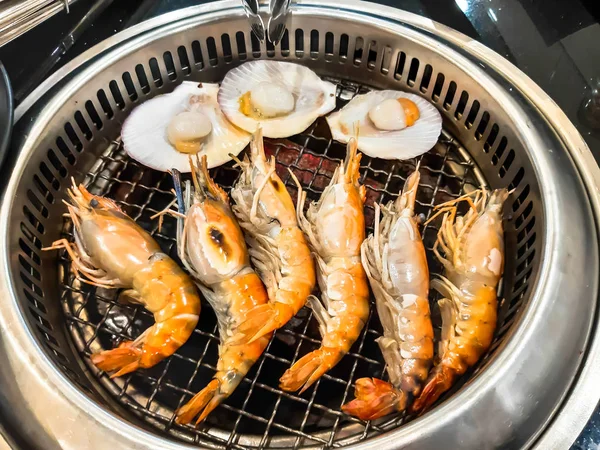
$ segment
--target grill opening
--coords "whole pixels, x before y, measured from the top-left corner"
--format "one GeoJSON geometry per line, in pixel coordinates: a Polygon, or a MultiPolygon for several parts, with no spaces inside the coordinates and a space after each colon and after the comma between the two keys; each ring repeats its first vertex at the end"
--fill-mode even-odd
{"type": "MultiPolygon", "coordinates": [[[[317,347],[320,341],[317,324],[306,307],[283,329],[278,331],[265,353],[233,395],[207,419],[207,424],[231,433],[224,445],[235,449],[236,433],[257,435],[260,439],[258,447],[265,447],[272,436],[289,435],[294,437],[294,448],[310,445],[334,446],[349,424],[354,425],[350,440],[357,441],[397,425],[405,419],[398,417],[385,419],[376,423],[364,424],[341,413],[340,406],[353,397],[353,381],[363,376],[385,377],[383,361],[375,340],[382,333],[377,315],[372,315],[363,333],[348,355],[303,396],[278,389],[278,378],[296,359],[317,347]]],[[[218,334],[214,312],[205,304],[197,330],[184,347],[168,360],[148,370],[114,380],[101,373],[100,380],[119,402],[152,421],[155,426],[182,439],[191,440],[203,436],[202,431],[175,425],[173,413],[211,380],[217,360],[218,334]]],[[[115,199],[127,214],[152,233],[165,252],[177,260],[175,241],[176,220],[166,217],[159,231],[158,222],[149,218],[173,200],[171,176],[144,167],[127,157],[118,141],[109,146],[96,169],[87,174],[86,183],[93,193],[115,199]]],[[[122,305],[117,302],[117,292],[88,286],[75,280],[71,272],[69,256],[61,254],[62,300],[68,324],[80,353],[88,363],[91,352],[115,347],[124,339],[134,338],[152,323],[152,315],[142,308],[122,305]]],[[[286,140],[266,140],[266,151],[276,157],[278,173],[294,197],[298,194],[287,170],[291,169],[307,191],[309,199],[316,200],[328,184],[335,168],[345,156],[345,146],[331,140],[326,122],[322,117],[305,132],[286,140]]],[[[446,133],[433,150],[420,158],[421,181],[417,199],[416,213],[428,219],[434,206],[481,186],[483,180],[470,159],[461,155],[460,146],[446,133]]],[[[365,156],[361,164],[361,180],[367,187],[366,220],[371,233],[374,216],[373,202],[386,203],[396,198],[406,178],[416,166],[417,160],[391,161],[372,159],[365,156]]],[[[431,251],[438,230],[433,223],[422,228],[432,275],[441,273],[441,267],[431,251]]],[[[230,163],[213,171],[216,181],[229,192],[239,173],[230,163]]],[[[339,82],[338,93],[346,92],[346,98],[338,101],[340,107],[359,92],[366,92],[359,84],[339,82]]],[[[67,221],[64,236],[71,239],[71,224],[67,221]]],[[[441,322],[435,316],[438,330],[441,322]]],[[[436,297],[432,294],[432,308],[436,297]]]]}
{"type": "MultiPolygon", "coordinates": [[[[85,109],[63,115],[72,121],[59,124],[40,158],[38,182],[27,180],[27,197],[17,232],[21,251],[15,267],[21,277],[17,280],[37,335],[56,364],[69,378],[92,396],[99,383],[104,391],[101,401],[154,432],[212,448],[329,448],[359,442],[398,426],[412,418],[397,416],[366,423],[341,414],[340,406],[353,397],[354,381],[363,376],[385,377],[382,357],[375,341],[381,331],[374,309],[367,326],[347,356],[302,396],[278,390],[278,379],[294,360],[317,347],[321,337],[307,307],[274,337],[273,341],[234,394],[209,416],[206,426],[195,429],[174,424],[174,411],[211,380],[217,358],[218,334],[213,310],[205,303],[196,332],[175,355],[153,368],[112,381],[92,367],[88,355],[102,348],[114,348],[122,339],[136,337],[153,321],[145,309],[117,303],[117,291],[94,288],[72,279],[66,254],[41,253],[41,248],[61,236],[72,237],[69,222],[60,227],[61,201],[71,176],[88,184],[92,192],[115,199],[127,214],[152,233],[165,252],[176,259],[174,218],[165,218],[162,230],[149,218],[172,200],[170,175],[147,169],[127,157],[118,140],[120,125],[136,104],[155,95],[172,91],[184,78],[200,81],[219,81],[232,64],[263,55],[314,66],[319,74],[342,73],[345,79],[328,78],[337,84],[338,108],[371,85],[419,93],[437,105],[444,118],[444,133],[433,150],[417,160],[387,161],[363,157],[361,168],[362,181],[367,187],[366,218],[370,233],[374,214],[373,203],[393,200],[420,159],[421,180],[416,210],[425,220],[434,206],[483,185],[508,186],[516,191],[506,206],[506,262],[496,338],[489,352],[462,381],[477,373],[493,355],[521,310],[538,263],[541,219],[535,220],[540,210],[530,166],[520,153],[519,142],[504,116],[493,114],[492,100],[474,86],[462,86],[460,72],[440,69],[434,57],[415,53],[408,40],[399,44],[393,37],[357,35],[352,28],[338,35],[316,21],[285,35],[285,47],[270,48],[260,42],[239,23],[231,34],[215,26],[213,35],[190,30],[171,47],[159,42],[151,49],[142,48],[134,64],[121,63],[77,94],[85,109]],[[59,297],[68,334],[52,312],[59,297]],[[83,373],[79,364],[82,356],[90,372],[83,373]]],[[[268,140],[267,147],[277,160],[277,170],[294,197],[297,191],[286,170],[290,167],[307,191],[310,200],[316,200],[345,154],[345,146],[332,140],[324,117],[304,132],[287,140],[268,140]]],[[[436,221],[422,229],[432,277],[442,269],[430,250],[437,234],[436,221]]],[[[238,174],[230,163],[213,171],[216,181],[228,191],[238,174]]],[[[434,322],[439,328],[440,320],[435,293],[430,295],[434,322]]],[[[453,395],[460,383],[443,398],[453,395]]]]}

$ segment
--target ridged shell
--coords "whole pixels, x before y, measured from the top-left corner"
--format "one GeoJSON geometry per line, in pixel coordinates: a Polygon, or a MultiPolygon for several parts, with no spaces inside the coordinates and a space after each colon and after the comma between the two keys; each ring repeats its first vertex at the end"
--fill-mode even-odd
{"type": "Polygon", "coordinates": [[[220,110],[217,100],[217,96],[219,88],[218,84],[188,82],[184,82],[171,93],[159,96],[145,102],[133,110],[124,123],[121,134],[125,150],[130,157],[147,166],[160,171],[176,169],[182,172],[190,172],[189,155],[179,152],[172,146],[167,137],[167,126],[175,115],[190,108],[190,98],[197,95],[192,109],[201,112],[208,117],[212,125],[212,132],[204,139],[200,155],[206,154],[208,159],[208,167],[212,168],[223,164],[231,159],[230,154],[237,155],[248,145],[251,135],[231,124],[220,110]]]}
{"type": "Polygon", "coordinates": [[[336,105],[336,86],[319,78],[312,70],[300,65],[286,62],[258,60],[246,63],[229,71],[222,82],[218,98],[219,103],[223,112],[233,124],[251,133],[255,132],[260,122],[265,137],[274,138],[281,138],[288,137],[301,132],[308,128],[317,118],[326,114],[333,110],[336,105]],[[260,82],[277,83],[282,85],[291,91],[295,98],[295,108],[289,115],[273,118],[267,118],[259,120],[249,117],[240,111],[240,98],[260,82]]]}
{"type": "Polygon", "coordinates": [[[381,91],[373,91],[355,97],[342,109],[327,117],[333,139],[346,144],[354,135],[355,126],[358,122],[358,149],[369,156],[385,159],[409,159],[429,151],[436,143],[440,135],[442,126],[442,119],[440,113],[431,103],[417,95],[393,90],[385,90],[381,91]],[[382,131],[375,128],[368,116],[370,109],[387,99],[395,99],[403,97],[413,101],[419,109],[420,117],[413,126],[397,131],[382,131]]]}

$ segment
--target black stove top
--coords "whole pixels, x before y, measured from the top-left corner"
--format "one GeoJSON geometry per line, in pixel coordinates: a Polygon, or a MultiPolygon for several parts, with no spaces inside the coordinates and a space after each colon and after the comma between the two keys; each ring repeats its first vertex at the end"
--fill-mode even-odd
{"type": "MultiPolygon", "coordinates": [[[[596,0],[379,0],[378,3],[401,8],[427,17],[451,27],[486,45],[505,57],[526,73],[551,96],[566,113],[586,140],[597,160],[600,161],[600,2],[596,0]]],[[[0,59],[6,67],[12,82],[17,104],[44,78],[86,49],[115,33],[151,17],[185,7],[208,2],[204,0],[131,0],[115,2],[111,0],[80,0],[71,7],[70,15],[60,14],[15,41],[0,49],[0,59]]],[[[600,449],[600,409],[598,409],[572,448],[578,450],[600,449]]]]}

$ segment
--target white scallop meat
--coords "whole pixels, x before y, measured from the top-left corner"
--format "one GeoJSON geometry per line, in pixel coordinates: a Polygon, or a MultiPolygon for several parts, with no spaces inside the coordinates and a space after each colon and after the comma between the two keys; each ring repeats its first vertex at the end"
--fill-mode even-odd
{"type": "Polygon", "coordinates": [[[219,86],[215,84],[185,81],[171,93],[159,96],[145,102],[133,110],[123,125],[121,135],[124,147],[129,156],[144,165],[156,170],[165,171],[176,169],[182,172],[190,172],[189,154],[178,151],[171,142],[170,136],[173,132],[173,120],[176,116],[181,119],[176,131],[185,137],[194,132],[201,136],[198,155],[207,155],[208,168],[216,167],[230,160],[232,155],[237,155],[247,146],[251,138],[250,134],[234,126],[221,111],[217,101],[219,86]],[[210,122],[193,124],[194,116],[210,122]]]}
{"type": "Polygon", "coordinates": [[[298,64],[276,61],[257,60],[246,63],[229,71],[222,82],[218,98],[221,109],[231,122],[250,133],[254,133],[260,125],[265,137],[274,138],[288,137],[306,130],[317,118],[331,112],[336,107],[336,85],[319,78],[312,70],[298,64]],[[242,107],[244,101],[249,103],[247,108],[242,107]]]}
{"type": "Polygon", "coordinates": [[[330,127],[333,139],[346,144],[355,134],[355,129],[358,125],[358,149],[369,156],[385,159],[409,159],[420,155],[430,150],[437,142],[441,132],[442,120],[440,113],[430,102],[417,95],[393,90],[384,90],[380,91],[372,91],[355,97],[343,108],[327,117],[327,121],[330,127]],[[413,125],[399,130],[383,130],[377,129],[369,116],[369,112],[386,100],[404,98],[413,101],[419,110],[419,117],[413,125]]]}

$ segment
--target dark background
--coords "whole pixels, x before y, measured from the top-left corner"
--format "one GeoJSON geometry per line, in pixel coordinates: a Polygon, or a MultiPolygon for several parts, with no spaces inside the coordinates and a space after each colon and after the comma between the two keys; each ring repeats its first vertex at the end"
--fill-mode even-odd
{"type": "MultiPolygon", "coordinates": [[[[600,0],[380,0],[376,3],[396,7],[425,16],[451,27],[477,40],[498,52],[526,73],[548,93],[566,113],[586,140],[597,160],[600,160],[600,0]]],[[[50,74],[86,49],[112,35],[145,19],[180,8],[206,2],[195,0],[78,0],[67,14],[63,12],[0,49],[0,59],[10,75],[17,104],[34,88],[50,74]]],[[[600,411],[598,410],[572,448],[576,450],[600,449],[600,411]]]]}

